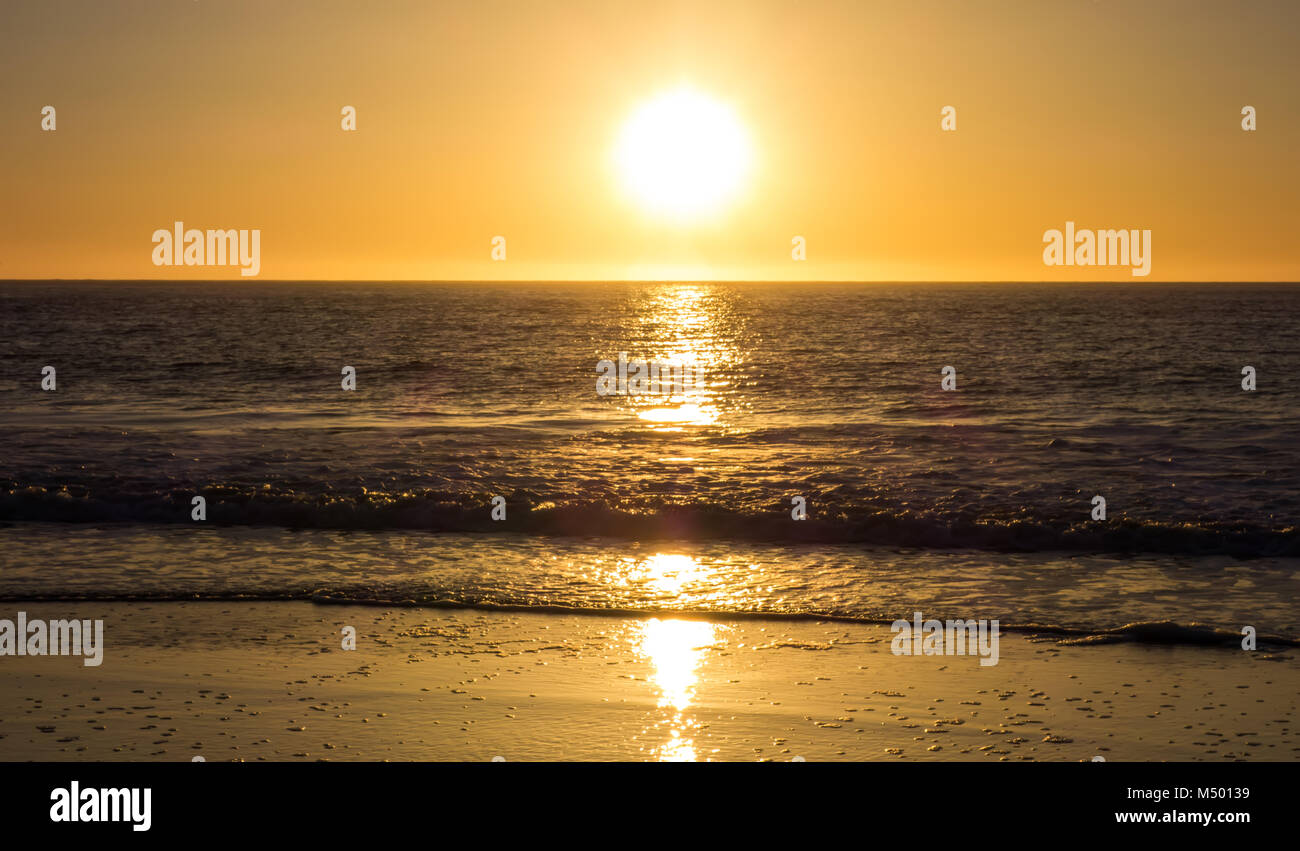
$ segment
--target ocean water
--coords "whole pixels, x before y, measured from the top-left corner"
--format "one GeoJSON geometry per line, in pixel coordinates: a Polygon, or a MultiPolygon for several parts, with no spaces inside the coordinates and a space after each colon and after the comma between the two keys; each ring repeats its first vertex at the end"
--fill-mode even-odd
{"type": "Polygon", "coordinates": [[[984,617],[1088,632],[1162,620],[1300,636],[1295,600],[1300,587],[1300,401],[1299,288],[1263,285],[437,284],[237,282],[0,283],[0,597],[13,599],[210,596],[857,617],[984,617]],[[597,395],[598,360],[629,358],[694,360],[704,380],[676,396],[597,395]],[[206,497],[207,521],[191,521],[192,496],[206,497]],[[57,368],[57,390],[41,390],[43,366],[57,368]],[[355,366],[357,390],[340,388],[343,366],[355,366]],[[506,498],[506,520],[491,519],[491,497],[506,498]],[[957,390],[940,389],[943,367],[955,367],[957,390]],[[1257,390],[1242,390],[1242,367],[1256,368],[1257,390]],[[806,499],[807,520],[791,519],[792,497],[806,499]],[[1107,519],[1092,520],[1095,495],[1106,498],[1107,519]]]}

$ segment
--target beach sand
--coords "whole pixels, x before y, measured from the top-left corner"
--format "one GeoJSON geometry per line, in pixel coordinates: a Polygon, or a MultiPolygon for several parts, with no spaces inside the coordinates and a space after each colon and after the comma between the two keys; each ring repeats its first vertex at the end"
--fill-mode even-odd
{"type": "Polygon", "coordinates": [[[973,656],[894,656],[888,626],[837,622],[659,618],[270,602],[6,603],[4,617],[104,619],[104,664],[87,668],[78,657],[0,657],[0,760],[507,760],[1094,760],[1294,760],[1300,757],[1298,654],[1139,644],[1069,646],[1023,634],[1002,634],[999,664],[985,667],[973,656]],[[356,650],[341,650],[343,626],[356,628],[356,650]]]}

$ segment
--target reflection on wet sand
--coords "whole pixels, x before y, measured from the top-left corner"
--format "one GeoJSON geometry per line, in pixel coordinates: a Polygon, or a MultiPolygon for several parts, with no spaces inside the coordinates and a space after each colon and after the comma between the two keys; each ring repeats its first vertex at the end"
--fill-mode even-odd
{"type": "Polygon", "coordinates": [[[689,711],[698,681],[698,671],[707,651],[718,643],[717,625],[704,621],[682,620],[662,620],[655,618],[642,623],[638,651],[654,665],[652,681],[659,691],[658,707],[663,714],[661,725],[667,727],[668,739],[655,750],[660,761],[695,761],[697,757],[693,739],[698,722],[689,711]]]}

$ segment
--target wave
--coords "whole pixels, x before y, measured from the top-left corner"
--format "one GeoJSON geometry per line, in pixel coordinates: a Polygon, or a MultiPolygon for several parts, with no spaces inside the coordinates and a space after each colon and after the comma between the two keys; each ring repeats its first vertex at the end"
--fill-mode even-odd
{"type": "MultiPolygon", "coordinates": [[[[955,514],[909,510],[883,511],[876,505],[838,505],[835,517],[792,521],[787,507],[765,511],[650,498],[622,505],[583,500],[560,505],[543,497],[515,495],[507,500],[506,520],[494,522],[489,497],[461,492],[326,494],[266,493],[218,486],[196,490],[207,498],[207,522],[215,525],[354,530],[419,530],[437,532],[508,532],[558,537],[691,541],[712,539],[787,543],[840,544],[927,549],[980,549],[1005,552],[1075,552],[1222,555],[1241,557],[1300,557],[1300,529],[1213,521],[1183,522],[1113,519],[1104,523],[1079,523],[1017,511],[1012,518],[984,518],[967,511],[955,514]]],[[[191,491],[143,495],[111,501],[63,489],[23,488],[0,493],[0,521],[95,523],[191,523],[191,491]]]]}

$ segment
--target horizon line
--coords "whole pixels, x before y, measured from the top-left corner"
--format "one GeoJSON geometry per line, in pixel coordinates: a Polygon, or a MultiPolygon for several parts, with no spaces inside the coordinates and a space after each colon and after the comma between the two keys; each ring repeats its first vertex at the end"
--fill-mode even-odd
{"type": "Polygon", "coordinates": [[[1222,280],[1184,279],[1151,281],[1136,279],[1092,280],[990,279],[881,279],[833,278],[824,279],[672,278],[651,278],[643,279],[621,278],[529,279],[446,279],[300,278],[271,278],[232,277],[211,279],[199,278],[174,279],[164,278],[0,278],[0,284],[21,283],[139,283],[184,284],[225,283],[248,285],[263,283],[334,283],[451,284],[616,284],[621,283],[644,284],[707,284],[720,283],[759,284],[1032,284],[1044,285],[1095,284],[1099,285],[1134,284],[1145,286],[1195,284],[1217,285],[1232,284],[1300,284],[1300,280],[1275,279],[1255,280],[1222,280]]]}

